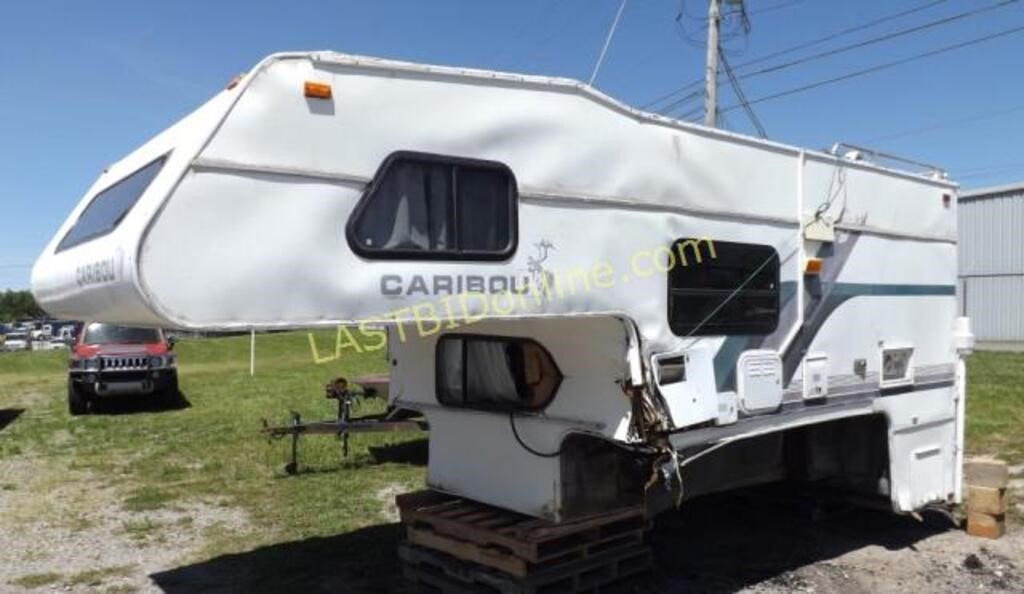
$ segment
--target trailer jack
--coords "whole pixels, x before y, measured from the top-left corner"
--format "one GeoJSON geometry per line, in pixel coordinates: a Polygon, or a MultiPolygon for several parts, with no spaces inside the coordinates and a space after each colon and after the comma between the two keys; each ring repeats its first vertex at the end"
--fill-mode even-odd
{"type": "Polygon", "coordinates": [[[335,435],[341,442],[342,460],[349,455],[349,433],[369,433],[419,431],[428,431],[427,421],[416,412],[391,406],[384,414],[368,415],[356,418],[352,417],[353,404],[359,399],[377,397],[376,391],[368,387],[362,390],[349,390],[347,379],[339,377],[325,386],[326,398],[338,400],[337,415],[335,420],[303,422],[300,413],[290,410],[290,423],[282,426],[270,426],[265,418],[262,422],[262,433],[272,440],[291,437],[290,461],[284,466],[285,474],[294,475],[298,473],[298,443],[301,435],[335,435]]]}

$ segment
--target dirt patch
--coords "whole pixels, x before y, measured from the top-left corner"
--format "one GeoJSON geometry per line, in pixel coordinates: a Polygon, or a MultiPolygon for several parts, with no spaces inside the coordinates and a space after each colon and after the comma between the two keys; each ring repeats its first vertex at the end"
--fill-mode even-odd
{"type": "Polygon", "coordinates": [[[121,491],[84,472],[71,470],[47,475],[38,473],[42,464],[34,463],[30,456],[0,461],[0,475],[11,488],[0,489],[0,572],[0,591],[19,591],[35,589],[58,589],[65,592],[136,592],[159,591],[148,576],[154,572],[174,567],[198,553],[209,531],[245,531],[249,523],[244,512],[209,501],[184,501],[163,508],[131,511],[125,509],[121,491]]]}
{"type": "Polygon", "coordinates": [[[623,592],[681,593],[686,592],[835,592],[846,594],[885,592],[1024,592],[1024,528],[1015,526],[1000,540],[970,538],[945,515],[925,512],[922,521],[888,512],[858,508],[801,493],[769,488],[710,496],[686,504],[682,510],[658,518],[653,535],[657,571],[644,583],[627,586],[623,592]]]}
{"type": "Polygon", "coordinates": [[[416,490],[417,486],[398,483],[391,483],[380,489],[375,493],[375,497],[381,503],[381,514],[386,522],[396,522],[400,521],[400,512],[395,500],[396,496],[416,490]]]}

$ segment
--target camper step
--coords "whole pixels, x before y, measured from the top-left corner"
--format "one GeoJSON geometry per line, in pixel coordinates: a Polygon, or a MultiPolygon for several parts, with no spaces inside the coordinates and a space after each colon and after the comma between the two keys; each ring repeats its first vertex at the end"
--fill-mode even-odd
{"type": "Polygon", "coordinates": [[[400,543],[399,550],[404,576],[416,592],[437,592],[446,594],[481,593],[504,594],[532,594],[598,592],[601,588],[623,579],[650,570],[652,563],[651,552],[646,546],[636,545],[606,552],[592,557],[558,564],[524,577],[511,576],[480,565],[462,560],[442,552],[408,543],[400,543]]]}
{"type": "MultiPolygon", "coordinates": [[[[641,541],[649,525],[641,506],[611,511],[598,516],[557,523],[428,490],[397,496],[396,502],[411,540],[425,544],[429,540],[451,554],[462,554],[463,558],[486,564],[482,559],[493,560],[501,553],[517,559],[525,566],[534,566],[561,559],[584,558],[598,551],[621,544],[641,541]],[[475,560],[468,555],[477,555],[475,560]]],[[[503,561],[500,568],[493,562],[491,566],[507,571],[511,564],[503,561]]]]}

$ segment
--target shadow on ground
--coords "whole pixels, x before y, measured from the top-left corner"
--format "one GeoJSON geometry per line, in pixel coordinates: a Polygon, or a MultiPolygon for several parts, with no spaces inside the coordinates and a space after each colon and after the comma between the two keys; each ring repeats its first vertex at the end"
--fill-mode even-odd
{"type": "Polygon", "coordinates": [[[830,560],[852,551],[874,545],[890,550],[914,548],[916,542],[954,528],[951,518],[935,512],[925,512],[923,521],[885,511],[857,507],[785,485],[774,485],[702,497],[687,503],[677,512],[663,514],[657,519],[651,535],[656,569],[649,577],[616,591],[661,593],[734,592],[755,584],[772,591],[804,591],[806,585],[789,572],[814,563],[830,560]]]}
{"type": "Polygon", "coordinates": [[[426,466],[428,461],[428,438],[423,438],[389,445],[369,447],[369,451],[376,463],[394,463],[426,466]]]}
{"type": "Polygon", "coordinates": [[[192,405],[183,392],[179,391],[174,395],[168,396],[157,394],[133,395],[124,395],[104,397],[96,400],[91,404],[90,412],[94,414],[109,415],[119,415],[183,410],[188,408],[192,405]]]}
{"type": "Polygon", "coordinates": [[[218,557],[191,565],[151,575],[153,582],[166,593],[175,594],[199,592],[218,593],[263,593],[302,592],[307,594],[349,592],[388,593],[404,590],[396,550],[402,530],[399,523],[367,527],[331,537],[313,538],[263,547],[249,552],[218,557]]]}
{"type": "MultiPolygon", "coordinates": [[[[756,583],[770,591],[804,591],[804,586],[789,573],[803,566],[832,559],[850,551],[875,544],[891,550],[913,548],[918,541],[953,528],[948,519],[938,514],[927,514],[924,522],[886,512],[827,502],[811,494],[780,486],[713,495],[685,503],[681,510],[660,515],[651,534],[656,570],[646,577],[602,590],[612,593],[656,593],[735,592],[756,583]]],[[[404,591],[396,548],[402,533],[399,523],[364,528],[340,535],[278,544],[235,555],[227,555],[150,576],[166,592],[387,592],[404,591]]]]}
{"type": "Polygon", "coordinates": [[[5,408],[0,410],[0,431],[1,431],[16,420],[20,416],[25,412],[24,409],[16,408],[5,408]]]}

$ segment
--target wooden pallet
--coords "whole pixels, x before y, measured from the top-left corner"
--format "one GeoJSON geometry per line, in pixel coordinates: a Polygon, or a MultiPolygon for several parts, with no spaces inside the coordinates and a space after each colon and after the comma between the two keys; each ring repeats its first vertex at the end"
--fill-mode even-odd
{"type": "Polygon", "coordinates": [[[409,542],[449,554],[460,559],[477,563],[502,571],[517,577],[525,577],[535,572],[572,560],[590,558],[611,550],[640,545],[644,542],[644,530],[636,530],[587,543],[556,556],[537,563],[533,563],[498,547],[483,545],[440,534],[425,526],[408,526],[407,533],[409,542]]]}
{"type": "Polygon", "coordinates": [[[538,594],[598,592],[601,588],[628,577],[649,570],[652,563],[650,550],[642,545],[620,548],[587,558],[563,563],[534,573],[526,577],[515,577],[427,548],[403,542],[398,549],[403,563],[403,575],[416,591],[449,594],[480,593],[503,594],[538,594]]]}
{"type": "Polygon", "coordinates": [[[605,514],[559,524],[432,491],[423,491],[400,496],[396,499],[410,542],[446,552],[464,560],[479,563],[521,577],[553,563],[586,558],[619,547],[627,547],[641,543],[649,524],[641,507],[616,510],[605,514]]]}

